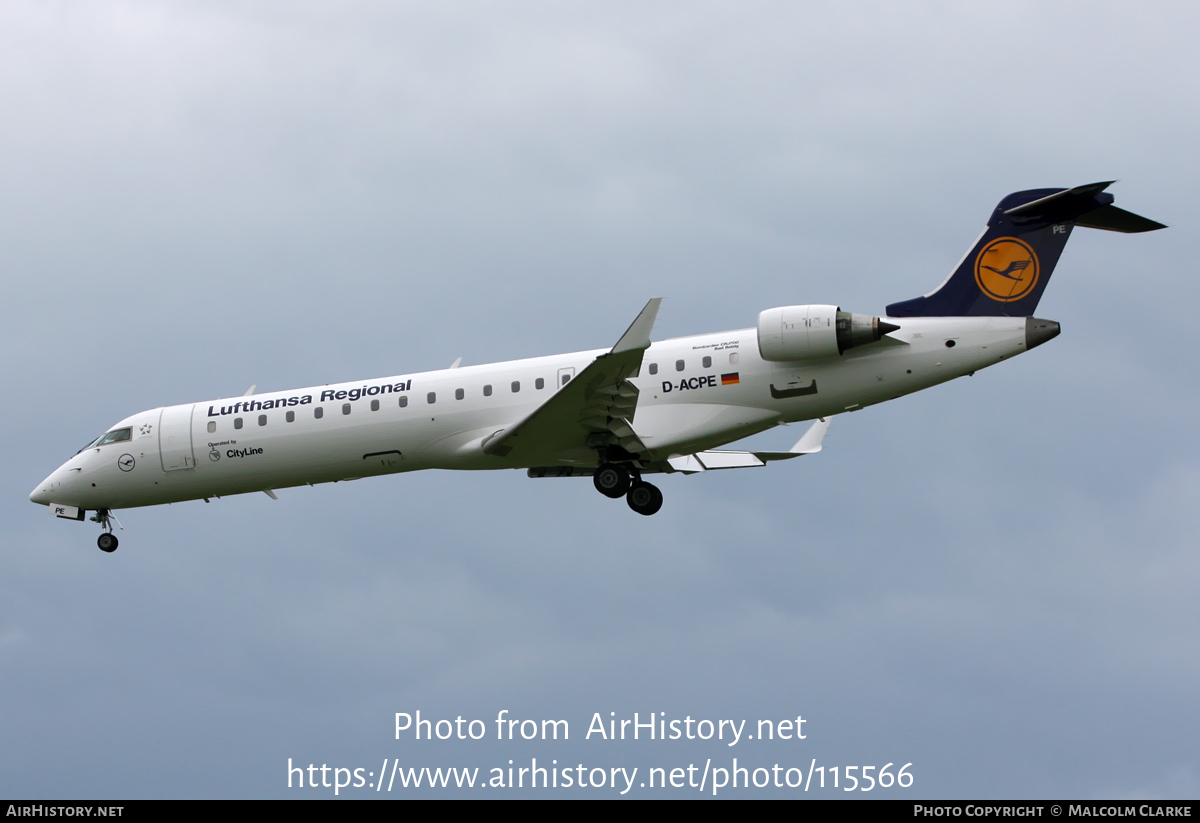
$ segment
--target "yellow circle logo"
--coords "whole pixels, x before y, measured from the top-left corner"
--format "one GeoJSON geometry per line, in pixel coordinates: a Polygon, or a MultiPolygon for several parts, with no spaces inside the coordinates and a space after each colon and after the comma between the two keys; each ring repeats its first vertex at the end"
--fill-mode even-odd
{"type": "Polygon", "coordinates": [[[1013,302],[1026,296],[1036,286],[1039,276],[1039,263],[1036,253],[1027,243],[1012,237],[994,239],[978,255],[975,264],[975,279],[982,292],[992,299],[1003,302],[1013,302]]]}

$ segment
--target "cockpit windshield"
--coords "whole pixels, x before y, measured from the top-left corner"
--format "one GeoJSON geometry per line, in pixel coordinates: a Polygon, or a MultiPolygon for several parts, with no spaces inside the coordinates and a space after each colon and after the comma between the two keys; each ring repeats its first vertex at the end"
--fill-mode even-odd
{"type": "Polygon", "coordinates": [[[127,441],[131,440],[132,428],[123,428],[110,431],[100,436],[82,448],[80,452],[86,449],[106,445],[112,443],[127,441]]]}

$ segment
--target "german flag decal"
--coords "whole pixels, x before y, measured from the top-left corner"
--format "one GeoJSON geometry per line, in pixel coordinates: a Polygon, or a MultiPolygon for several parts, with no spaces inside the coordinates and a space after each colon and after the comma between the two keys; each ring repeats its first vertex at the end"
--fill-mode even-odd
{"type": "Polygon", "coordinates": [[[740,382],[738,371],[733,373],[723,374],[721,376],[721,382],[723,386],[726,385],[738,384],[740,382]]]}

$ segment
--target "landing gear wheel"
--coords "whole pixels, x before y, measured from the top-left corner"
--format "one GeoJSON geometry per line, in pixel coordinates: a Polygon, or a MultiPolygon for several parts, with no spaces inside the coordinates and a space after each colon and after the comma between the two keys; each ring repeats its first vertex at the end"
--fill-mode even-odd
{"type": "Polygon", "coordinates": [[[632,510],[640,514],[647,516],[653,515],[661,509],[663,502],[662,492],[652,484],[638,481],[630,488],[627,495],[627,503],[632,510]]]}
{"type": "Polygon", "coordinates": [[[109,553],[113,552],[117,549],[119,542],[116,536],[110,533],[104,533],[99,536],[97,543],[98,547],[103,551],[109,553]]]}
{"type": "Polygon", "coordinates": [[[620,466],[608,463],[604,463],[599,466],[593,476],[594,487],[603,495],[615,499],[624,496],[630,487],[630,477],[627,471],[620,466]]]}

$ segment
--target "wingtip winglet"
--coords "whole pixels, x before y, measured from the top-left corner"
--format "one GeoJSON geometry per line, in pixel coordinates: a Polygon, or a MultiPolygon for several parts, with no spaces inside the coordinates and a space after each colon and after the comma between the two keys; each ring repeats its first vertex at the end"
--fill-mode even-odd
{"type": "Polygon", "coordinates": [[[812,454],[821,451],[823,441],[828,431],[833,416],[828,417],[818,418],[809,428],[796,444],[789,450],[794,454],[812,454]]]}
{"type": "Polygon", "coordinates": [[[657,297],[649,300],[641,312],[611,350],[610,354],[618,354],[624,352],[636,350],[646,350],[650,345],[650,334],[663,298],[657,297]]]}

